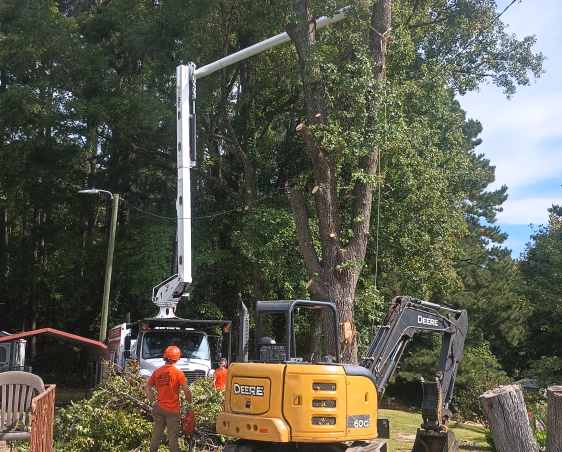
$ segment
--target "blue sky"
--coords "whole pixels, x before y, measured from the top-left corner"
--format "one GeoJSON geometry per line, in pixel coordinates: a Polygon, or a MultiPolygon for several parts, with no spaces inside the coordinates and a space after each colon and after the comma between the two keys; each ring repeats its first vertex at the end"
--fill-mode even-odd
{"type": "MultiPolygon", "coordinates": [[[[479,92],[471,93],[459,98],[461,105],[467,112],[467,117],[481,121],[484,129],[481,135],[483,142],[476,151],[484,154],[496,168],[496,180],[491,189],[507,184],[509,197],[503,206],[504,211],[498,214],[497,225],[510,236],[504,245],[512,250],[512,257],[518,259],[535,228],[548,223],[548,208],[553,204],[562,204],[562,104],[562,0],[517,0],[501,18],[508,27],[506,31],[521,39],[526,36],[535,35],[537,39],[534,49],[548,57],[543,67],[546,72],[529,86],[519,88],[510,101],[506,99],[501,89],[491,84],[482,86],[479,92]]],[[[499,13],[513,0],[497,0],[499,13]]]]}

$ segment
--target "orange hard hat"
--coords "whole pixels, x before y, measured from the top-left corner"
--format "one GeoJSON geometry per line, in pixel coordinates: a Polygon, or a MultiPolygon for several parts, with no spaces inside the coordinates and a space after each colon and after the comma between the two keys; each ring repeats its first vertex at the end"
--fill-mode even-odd
{"type": "Polygon", "coordinates": [[[168,359],[173,361],[177,361],[180,359],[181,353],[180,349],[176,346],[169,346],[165,351],[163,355],[163,359],[168,359]]]}

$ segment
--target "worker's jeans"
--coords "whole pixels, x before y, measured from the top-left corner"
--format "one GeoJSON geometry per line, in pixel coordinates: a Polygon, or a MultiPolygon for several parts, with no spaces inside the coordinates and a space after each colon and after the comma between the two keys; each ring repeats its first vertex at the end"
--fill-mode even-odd
{"type": "Polygon", "coordinates": [[[154,404],[152,411],[152,415],[154,420],[154,428],[150,444],[150,452],[157,452],[163,435],[164,430],[167,426],[167,431],[168,435],[170,452],[180,452],[178,441],[178,436],[180,428],[181,416],[180,412],[172,412],[162,409],[158,404],[154,404]]]}

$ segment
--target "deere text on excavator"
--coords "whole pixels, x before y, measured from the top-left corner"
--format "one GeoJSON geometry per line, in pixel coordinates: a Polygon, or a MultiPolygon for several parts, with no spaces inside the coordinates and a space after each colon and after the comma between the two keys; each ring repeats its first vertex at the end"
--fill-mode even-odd
{"type": "MultiPolygon", "coordinates": [[[[422,426],[418,430],[412,452],[458,452],[453,433],[446,427],[450,414],[449,407],[468,326],[467,312],[404,296],[394,299],[366,354],[357,365],[340,363],[337,312],[334,303],[304,300],[258,301],[256,306],[255,341],[255,357],[249,361],[240,353],[238,362],[232,363],[228,376],[224,410],[217,419],[217,432],[238,439],[225,447],[224,452],[248,452],[298,450],[309,451],[384,452],[390,429],[388,419],[378,419],[378,406],[386,384],[392,376],[408,342],[418,330],[442,333],[442,347],[434,381],[423,382],[422,426]],[[313,333],[308,327],[316,318],[323,325],[313,333]]],[[[242,338],[247,338],[248,319],[241,321],[242,338]]]]}

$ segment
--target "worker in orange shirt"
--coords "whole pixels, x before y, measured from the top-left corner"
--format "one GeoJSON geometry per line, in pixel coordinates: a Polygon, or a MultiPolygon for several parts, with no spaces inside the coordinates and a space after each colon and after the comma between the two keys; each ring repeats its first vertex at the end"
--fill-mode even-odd
{"type": "Polygon", "coordinates": [[[227,367],[227,361],[225,358],[221,358],[219,362],[219,368],[215,372],[213,377],[215,386],[216,388],[221,390],[225,390],[228,371],[227,367]]]}
{"type": "Polygon", "coordinates": [[[154,427],[150,444],[150,452],[157,452],[163,435],[164,429],[167,428],[169,443],[169,448],[171,452],[180,452],[178,441],[181,417],[180,410],[180,386],[183,390],[188,404],[191,404],[192,398],[185,376],[182,371],[176,368],[175,364],[179,359],[181,355],[180,349],[175,346],[169,346],[165,351],[163,355],[166,364],[154,371],[144,388],[147,397],[151,405],[153,405],[152,414],[154,421],[154,427]],[[155,386],[157,390],[158,399],[155,404],[152,389],[155,386]]]}

